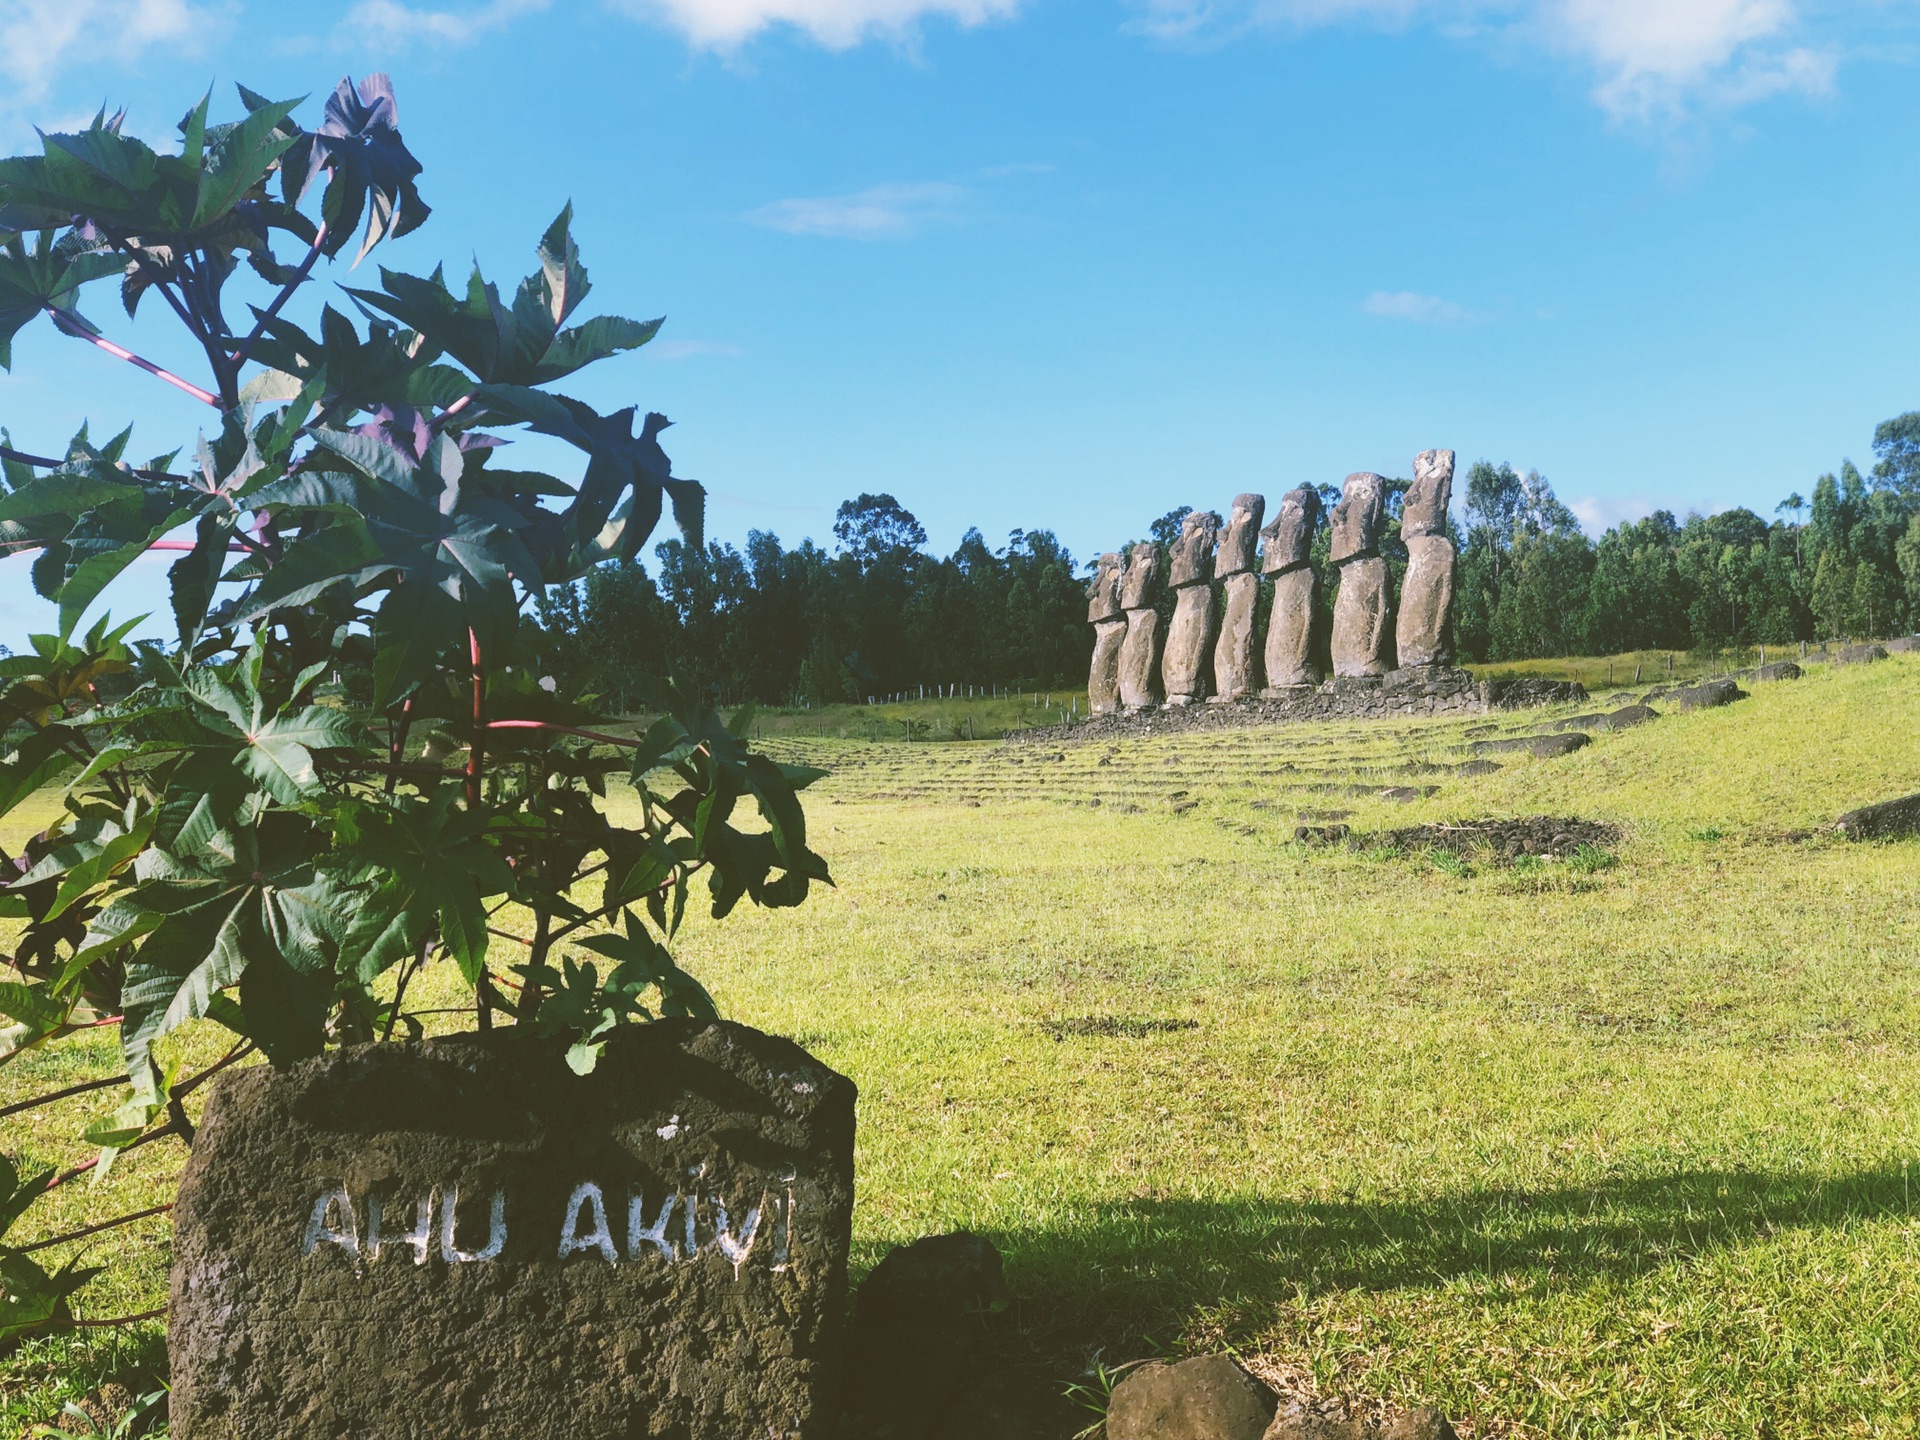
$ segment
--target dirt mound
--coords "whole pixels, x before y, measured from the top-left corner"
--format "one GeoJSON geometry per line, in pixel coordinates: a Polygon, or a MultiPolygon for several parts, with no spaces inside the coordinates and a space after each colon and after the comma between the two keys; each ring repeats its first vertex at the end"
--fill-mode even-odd
{"type": "Polygon", "coordinates": [[[1523,818],[1423,825],[1385,832],[1371,839],[1376,843],[1411,850],[1444,850],[1457,854],[1486,853],[1505,860],[1522,855],[1565,858],[1584,845],[1603,849],[1619,842],[1621,831],[1614,825],[1572,817],[1532,816],[1523,818]]]}

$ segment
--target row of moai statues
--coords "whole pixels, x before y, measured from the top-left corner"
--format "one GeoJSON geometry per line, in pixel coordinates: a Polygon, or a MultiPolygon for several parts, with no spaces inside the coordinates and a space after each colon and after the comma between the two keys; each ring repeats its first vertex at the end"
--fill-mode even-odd
{"type": "MultiPolygon", "coordinates": [[[[1224,525],[1212,512],[1189,512],[1166,560],[1175,603],[1164,637],[1155,602],[1162,576],[1162,549],[1150,541],[1101,556],[1089,589],[1089,619],[1096,631],[1088,695],[1093,713],[1284,695],[1323,680],[1312,656],[1315,580],[1309,557],[1322,506],[1317,490],[1305,485],[1284,495],[1275,519],[1263,527],[1265,497],[1239,494],[1224,525]],[[1272,579],[1273,601],[1263,647],[1255,633],[1260,575],[1272,579]],[[1224,601],[1216,617],[1215,586],[1224,601]]],[[[1329,568],[1338,575],[1332,618],[1331,657],[1335,677],[1381,676],[1390,668],[1449,664],[1455,552],[1446,531],[1455,453],[1436,449],[1419,454],[1401,514],[1401,536],[1410,554],[1396,614],[1391,602],[1388,563],[1378,550],[1385,521],[1386,479],[1370,472],[1350,475],[1330,516],[1329,568]]]]}

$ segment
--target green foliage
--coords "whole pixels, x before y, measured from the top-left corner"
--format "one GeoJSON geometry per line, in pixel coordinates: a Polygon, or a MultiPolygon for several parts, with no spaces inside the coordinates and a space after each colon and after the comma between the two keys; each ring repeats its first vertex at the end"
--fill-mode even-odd
{"type": "MultiPolygon", "coordinates": [[[[32,582],[60,611],[60,630],[0,664],[0,816],[57,783],[63,812],[4,864],[0,913],[21,923],[0,995],[0,1064],[85,1029],[117,1024],[130,1090],[124,1104],[85,1132],[103,1160],[170,1125],[188,1133],[164,1042],[182,1024],[211,1020],[277,1065],[420,1026],[405,1008],[408,985],[430,963],[450,961],[472,997],[477,1024],[529,1023],[586,1067],[613,1026],[714,1011],[710,997],[667,953],[694,876],[705,871],[712,911],[797,905],[829,870],[811,849],[796,792],[819,775],[751,752],[706,705],[648,678],[643,698],[662,717],[643,739],[611,733],[592,696],[544,676],[527,602],[636,553],[668,507],[690,546],[700,545],[704,489],[676,475],[658,441],[665,417],[606,414],[542,386],[651,339],[661,322],[575,317],[589,286],[563,209],[509,307],[477,273],[460,301],[440,281],[381,269],[383,290],[349,292],[370,314],[364,328],[327,306],[313,332],[280,313],[366,218],[361,254],[427,218],[385,76],[340,85],[311,134],[280,104],[243,90],[244,119],[210,126],[206,99],[182,120],[178,154],[160,153],[102,115],[82,134],[44,136],[42,154],[0,162],[0,347],[40,312],[80,339],[95,333],[74,306],[86,283],[119,274],[126,309],[156,289],[208,354],[218,421],[187,467],[129,465],[126,433],[97,446],[83,429],[56,462],[6,448],[0,545],[39,551],[32,582]],[[184,552],[170,571],[175,643],[127,645],[128,626],[79,624],[125,567],[160,543],[184,552]],[[578,482],[490,463],[514,425],[565,441],[582,455],[578,482]],[[276,289],[244,338],[229,328],[224,292],[240,253],[276,289]],[[499,959],[487,916],[510,903],[533,915],[529,954],[499,959]],[[626,777],[643,801],[624,824],[605,807],[608,776],[626,777]],[[272,253],[276,230],[306,245],[298,264],[272,253]],[[323,174],[319,225],[297,208],[323,174]],[[733,823],[748,798],[759,823],[733,823]]],[[[88,1272],[45,1273],[5,1249],[0,1335],[44,1326],[88,1272]]],[[[50,1181],[7,1168],[0,1220],[9,1223],[50,1181]]]]}

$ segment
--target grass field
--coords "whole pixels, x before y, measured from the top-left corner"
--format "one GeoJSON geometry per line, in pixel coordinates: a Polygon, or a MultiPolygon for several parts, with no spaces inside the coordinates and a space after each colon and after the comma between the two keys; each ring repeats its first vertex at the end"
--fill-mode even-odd
{"type": "MultiPolygon", "coordinates": [[[[1818,671],[1723,710],[1665,718],[1556,761],[1509,757],[1496,775],[1450,774],[1472,720],[1289,727],[1095,744],[912,744],[777,734],[766,747],[834,770],[809,796],[814,837],[840,882],[800,910],[692,923],[681,954],[733,1018],[795,1035],[861,1086],[857,1269],[900,1240],[964,1225],[989,1235],[1007,1254],[1019,1345],[1060,1386],[1105,1363],[1226,1345],[1285,1390],[1441,1405],[1481,1435],[1822,1437],[1920,1435],[1920,1227],[1910,1163],[1920,1159],[1920,844],[1850,845],[1811,831],[1856,804],[1920,790],[1920,656],[1818,671]],[[1295,845],[1294,824],[1337,815],[1358,832],[1457,818],[1570,814],[1622,826],[1615,864],[1520,863],[1295,845]],[[1377,797],[1391,785],[1438,787],[1404,805],[1377,797]]],[[[155,1325],[36,1341],[0,1363],[0,1434],[161,1353],[155,1325]]],[[[104,1187],[67,1186],[41,1220],[50,1232],[162,1199],[182,1154],[172,1141],[126,1156],[104,1187]]],[[[135,1312],[163,1301],[168,1231],[160,1218],[95,1243],[132,1261],[86,1294],[83,1315],[135,1312]]],[[[7,1151],[48,1165],[81,1159],[82,1099],[4,1121],[7,1151]]],[[[112,1065],[105,1039],[0,1070],[0,1104],[112,1065]]],[[[1552,716],[1496,717],[1511,732],[1552,716]]],[[[219,1036],[182,1042],[211,1058],[219,1036]]]]}

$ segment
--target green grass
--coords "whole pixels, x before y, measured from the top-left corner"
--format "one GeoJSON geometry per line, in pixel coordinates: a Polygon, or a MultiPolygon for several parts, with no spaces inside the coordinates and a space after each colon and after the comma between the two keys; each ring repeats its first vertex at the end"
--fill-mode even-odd
{"type": "MultiPolygon", "coordinates": [[[[967,1225],[1007,1253],[1019,1342],[1061,1387],[1140,1356],[1230,1346],[1283,1389],[1442,1405],[1479,1435],[1828,1437],[1920,1434],[1920,1216],[1920,848],[1800,836],[1856,804],[1920,790],[1920,657],[1756,687],[1750,700],[1608,736],[1562,760],[1504,757],[1500,773],[1469,780],[1447,772],[1470,727],[1522,731],[1553,714],[1288,727],[1090,744],[911,744],[774,736],[767,748],[835,770],[809,795],[812,832],[840,882],[799,910],[691,923],[680,952],[733,1018],[794,1035],[861,1085],[856,1268],[915,1235],[967,1225]],[[1293,825],[1335,811],[1359,834],[1441,820],[1549,813],[1614,822],[1625,837],[1602,855],[1532,863],[1293,844],[1293,825]],[[1440,787],[1408,805],[1374,792],[1405,783],[1440,787]]],[[[45,1417],[116,1367],[157,1361],[156,1330],[38,1341],[0,1364],[0,1422],[45,1417]]],[[[181,1159],[174,1143],[129,1155],[104,1187],[63,1191],[48,1228],[154,1203],[181,1159]]],[[[130,1261],[84,1303],[88,1315],[146,1308],[164,1297],[163,1220],[95,1245],[130,1261]]],[[[47,1164],[80,1159],[80,1100],[7,1121],[6,1148],[47,1164]]],[[[0,1071],[0,1103],[113,1062],[108,1040],[0,1071]]]]}

